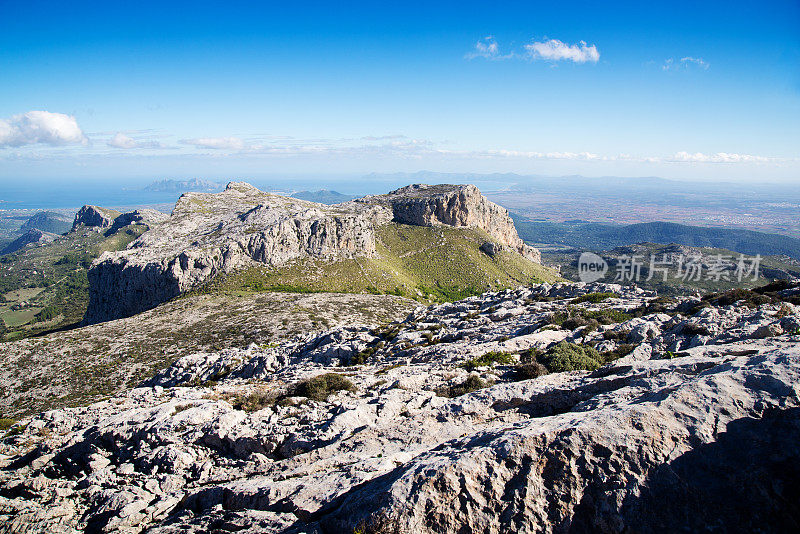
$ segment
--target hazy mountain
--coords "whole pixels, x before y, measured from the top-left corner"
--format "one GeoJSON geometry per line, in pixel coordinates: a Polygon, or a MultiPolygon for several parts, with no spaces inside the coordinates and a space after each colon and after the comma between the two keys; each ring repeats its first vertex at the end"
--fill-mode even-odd
{"type": "Polygon", "coordinates": [[[145,191],[156,192],[174,192],[179,193],[192,191],[193,192],[216,192],[221,190],[225,184],[195,178],[187,180],[179,180],[165,179],[153,182],[144,188],[145,191]]]}
{"type": "Polygon", "coordinates": [[[55,234],[61,234],[70,230],[72,225],[72,218],[57,212],[47,211],[43,211],[35,214],[22,224],[20,231],[25,232],[32,229],[40,230],[44,232],[55,234]]]}
{"type": "Polygon", "coordinates": [[[619,226],[582,221],[568,221],[561,223],[535,222],[525,221],[515,217],[515,224],[520,236],[526,241],[534,243],[555,244],[586,250],[606,250],[611,248],[645,242],[665,244],[675,243],[687,246],[721,248],[745,254],[784,255],[800,260],[800,239],[780,235],[748,230],[691,226],[665,222],[652,222],[619,226]]]}
{"type": "Polygon", "coordinates": [[[300,191],[291,195],[292,197],[313,202],[331,205],[340,203],[355,199],[356,196],[342,194],[336,191],[328,190],[311,191],[300,191]]]}

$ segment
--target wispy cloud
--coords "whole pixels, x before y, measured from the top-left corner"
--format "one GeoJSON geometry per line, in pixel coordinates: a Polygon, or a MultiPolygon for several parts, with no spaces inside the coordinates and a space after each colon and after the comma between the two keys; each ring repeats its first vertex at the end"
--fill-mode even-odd
{"type": "Polygon", "coordinates": [[[45,144],[57,146],[71,144],[88,144],[88,139],[76,122],[75,117],[64,114],[44,111],[29,111],[29,112],[13,116],[7,119],[0,119],[0,147],[18,147],[26,145],[45,144]]]}
{"type": "Polygon", "coordinates": [[[197,148],[202,148],[218,150],[243,150],[246,146],[243,140],[236,137],[208,137],[204,138],[184,139],[180,141],[181,143],[194,146],[197,148]]]}
{"type": "Polygon", "coordinates": [[[22,147],[21,138],[33,143],[65,144],[85,141],[86,137],[79,129],[75,132],[74,119],[64,116],[71,128],[59,128],[45,121],[51,128],[48,134],[29,133],[19,124],[25,121],[16,117],[0,122],[3,146],[21,146],[16,150],[0,151],[0,160],[18,160],[71,159],[77,163],[88,157],[108,157],[111,152],[119,157],[134,157],[138,155],[156,158],[165,151],[144,151],[135,149],[174,149],[169,152],[170,157],[257,158],[311,158],[333,162],[343,159],[362,159],[450,161],[524,160],[535,161],[558,161],[584,163],[616,162],[661,165],[762,165],[782,166],[800,164],[800,158],[763,156],[730,152],[707,153],[683,151],[666,155],[604,154],[578,150],[561,150],[549,151],[499,148],[458,149],[446,142],[415,138],[400,134],[374,135],[345,138],[298,138],[265,134],[245,138],[226,136],[182,139],[179,146],[165,146],[149,133],[140,131],[94,134],[104,141],[102,148],[97,142],[93,146],[51,148],[22,147]],[[21,131],[8,133],[9,124],[21,131]],[[107,147],[118,150],[109,151],[107,147]]]}
{"type": "Polygon", "coordinates": [[[470,59],[481,58],[493,60],[498,59],[504,59],[511,56],[500,56],[499,51],[499,46],[493,36],[488,36],[476,42],[473,50],[464,55],[466,59],[470,59]]]}
{"type": "Polygon", "coordinates": [[[529,58],[535,60],[560,61],[571,61],[575,63],[598,62],[600,57],[600,53],[595,45],[589,45],[584,41],[570,45],[559,40],[555,39],[551,39],[523,45],[529,58]]]}
{"type": "Polygon", "coordinates": [[[596,45],[588,45],[585,41],[581,41],[576,44],[569,44],[556,39],[548,39],[532,42],[523,46],[521,50],[516,51],[512,50],[504,54],[500,53],[500,46],[493,36],[488,36],[476,42],[474,49],[463,56],[470,60],[478,58],[490,60],[499,60],[514,59],[535,61],[540,60],[553,62],[564,61],[571,61],[575,63],[595,63],[599,61],[600,55],[596,45]]]}
{"type": "Polygon", "coordinates": [[[117,132],[112,138],[108,140],[107,145],[114,148],[125,149],[157,149],[166,148],[164,145],[157,141],[153,140],[137,140],[121,132],[117,132]]]}
{"type": "Polygon", "coordinates": [[[720,152],[712,154],[696,153],[691,153],[682,151],[665,160],[669,162],[706,163],[766,163],[780,161],[780,159],[746,154],[728,153],[720,152]]]}
{"type": "Polygon", "coordinates": [[[662,65],[662,70],[667,71],[687,70],[690,68],[697,68],[708,71],[709,65],[703,58],[698,58],[690,56],[686,56],[679,59],[667,58],[662,65]]]}

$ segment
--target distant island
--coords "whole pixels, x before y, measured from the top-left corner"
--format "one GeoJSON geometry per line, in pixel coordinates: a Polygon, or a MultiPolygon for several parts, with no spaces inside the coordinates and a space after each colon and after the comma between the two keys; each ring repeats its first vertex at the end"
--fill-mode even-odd
{"type": "Polygon", "coordinates": [[[302,191],[291,194],[291,197],[318,203],[331,205],[349,201],[358,198],[355,196],[342,194],[336,191],[324,190],[312,191],[302,191]]]}
{"type": "Polygon", "coordinates": [[[195,178],[187,180],[182,180],[164,179],[155,181],[144,188],[145,191],[154,192],[174,192],[178,193],[187,192],[218,192],[224,188],[224,184],[195,178]]]}

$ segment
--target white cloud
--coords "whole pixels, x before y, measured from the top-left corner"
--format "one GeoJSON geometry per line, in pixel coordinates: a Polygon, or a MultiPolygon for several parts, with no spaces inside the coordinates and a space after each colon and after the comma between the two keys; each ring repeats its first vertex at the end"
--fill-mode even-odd
{"type": "Polygon", "coordinates": [[[524,45],[527,55],[531,59],[541,59],[551,61],[559,61],[564,60],[579,63],[591,62],[595,63],[599,60],[600,54],[595,45],[587,45],[586,41],[581,41],[577,44],[570,45],[556,39],[547,40],[524,45]]]}
{"type": "Polygon", "coordinates": [[[714,154],[690,153],[683,151],[677,153],[665,161],[674,162],[705,163],[766,163],[779,160],[773,158],[744,154],[729,153],[719,152],[714,154]]]}
{"type": "Polygon", "coordinates": [[[475,45],[474,50],[466,54],[464,58],[468,59],[482,58],[489,59],[501,59],[509,56],[499,56],[499,45],[492,36],[488,36],[480,40],[475,45]]]}
{"type": "Polygon", "coordinates": [[[597,160],[604,160],[609,158],[597,154],[586,152],[574,153],[576,152],[550,152],[546,153],[531,151],[499,150],[490,150],[477,153],[484,157],[498,157],[519,158],[532,159],[555,160],[580,160],[584,161],[597,160]]]}
{"type": "Polygon", "coordinates": [[[44,111],[30,111],[26,113],[13,116],[8,119],[0,119],[0,147],[13,147],[36,144],[62,145],[79,143],[88,145],[88,140],[78,125],[76,119],[72,116],[44,111]]]}
{"type": "Polygon", "coordinates": [[[698,58],[687,56],[676,60],[673,58],[667,58],[662,65],[662,70],[667,71],[687,70],[690,68],[699,68],[707,71],[710,65],[702,58],[698,58]]]}
{"type": "Polygon", "coordinates": [[[709,64],[701,58],[696,58],[688,56],[689,57],[684,57],[680,60],[684,65],[693,64],[697,65],[705,70],[709,69],[709,64]]]}
{"type": "Polygon", "coordinates": [[[167,148],[158,141],[149,140],[138,141],[127,135],[120,132],[117,132],[107,143],[109,147],[124,149],[134,149],[138,148],[145,149],[154,149],[167,148]]]}
{"type": "Polygon", "coordinates": [[[198,148],[204,148],[220,150],[241,150],[245,148],[245,143],[241,139],[234,137],[217,137],[215,138],[198,138],[181,140],[181,143],[192,145],[198,148]]]}
{"type": "Polygon", "coordinates": [[[135,140],[128,136],[124,134],[117,132],[113,138],[109,140],[107,144],[112,147],[116,148],[129,149],[136,148],[137,144],[135,140]]]}

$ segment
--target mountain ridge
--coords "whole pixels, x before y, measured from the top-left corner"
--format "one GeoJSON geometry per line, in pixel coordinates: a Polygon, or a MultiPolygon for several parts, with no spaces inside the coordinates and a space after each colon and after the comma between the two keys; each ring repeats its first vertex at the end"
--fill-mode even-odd
{"type": "Polygon", "coordinates": [[[372,195],[345,203],[329,206],[263,192],[249,184],[231,182],[221,194],[185,193],[178,201],[170,218],[154,226],[122,252],[104,254],[93,265],[89,273],[90,301],[85,320],[87,324],[135,314],[184,293],[218,275],[258,265],[277,267],[305,258],[327,259],[369,257],[376,253],[376,229],[393,221],[424,227],[446,226],[481,229],[500,247],[505,247],[534,263],[540,263],[539,251],[522,243],[506,210],[486,200],[475,186],[455,185],[428,186],[419,185],[402,188],[385,195],[372,195]]]}

